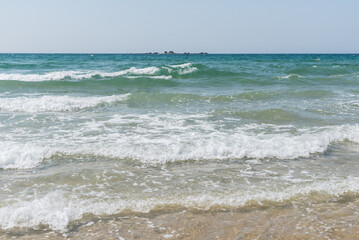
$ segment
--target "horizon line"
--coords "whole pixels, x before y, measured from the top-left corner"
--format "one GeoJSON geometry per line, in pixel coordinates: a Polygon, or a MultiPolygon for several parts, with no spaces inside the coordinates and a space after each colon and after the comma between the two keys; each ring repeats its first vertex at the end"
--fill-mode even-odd
{"type": "Polygon", "coordinates": [[[222,53],[218,52],[212,52],[214,53],[208,52],[176,52],[172,54],[165,53],[161,52],[148,52],[0,52],[0,54],[94,54],[98,55],[111,54],[115,55],[118,54],[123,54],[144,55],[142,54],[151,55],[188,55],[184,53],[189,53],[189,55],[216,55],[236,55],[234,54],[241,55],[265,55],[263,54],[274,55],[278,54],[284,55],[282,54],[294,55],[321,54],[328,54],[326,55],[335,54],[348,54],[348,55],[352,54],[356,55],[359,54],[359,52],[277,52],[279,53],[273,52],[244,52],[240,53],[234,52],[233,53],[227,52],[222,53]]]}

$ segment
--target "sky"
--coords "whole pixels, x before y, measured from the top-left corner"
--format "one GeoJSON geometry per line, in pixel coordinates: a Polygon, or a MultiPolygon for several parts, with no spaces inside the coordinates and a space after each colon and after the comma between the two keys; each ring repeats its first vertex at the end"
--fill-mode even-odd
{"type": "Polygon", "coordinates": [[[5,53],[132,53],[173,51],[178,52],[240,53],[359,53],[359,0],[353,0],[165,0],[0,0],[0,52],[5,53]]]}

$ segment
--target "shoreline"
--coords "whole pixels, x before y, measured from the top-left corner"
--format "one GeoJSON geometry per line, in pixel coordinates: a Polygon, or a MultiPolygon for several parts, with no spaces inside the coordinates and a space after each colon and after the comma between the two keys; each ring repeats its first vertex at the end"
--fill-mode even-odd
{"type": "Polygon", "coordinates": [[[220,211],[210,211],[204,212],[183,210],[179,212],[170,212],[127,216],[114,216],[103,219],[93,220],[81,225],[74,226],[69,232],[63,233],[52,231],[43,232],[35,231],[22,234],[9,233],[0,235],[0,239],[59,239],[117,239],[359,239],[359,212],[355,210],[359,209],[359,199],[350,201],[313,204],[309,203],[299,206],[291,206],[269,207],[263,209],[220,211]]]}

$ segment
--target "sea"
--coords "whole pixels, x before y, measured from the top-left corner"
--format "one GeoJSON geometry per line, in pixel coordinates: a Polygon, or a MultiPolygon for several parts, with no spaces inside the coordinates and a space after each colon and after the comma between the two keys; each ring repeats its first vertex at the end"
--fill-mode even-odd
{"type": "MultiPolygon", "coordinates": [[[[344,221],[342,232],[350,231],[350,226],[358,226],[359,213],[357,206],[349,211],[349,207],[359,201],[359,54],[157,54],[0,54],[0,235],[11,237],[51,233],[61,237],[70,236],[84,226],[88,228],[102,222],[131,220],[135,226],[137,218],[147,222],[164,216],[189,216],[193,219],[222,214],[243,214],[235,221],[270,213],[279,216],[285,211],[299,222],[313,213],[318,217],[307,220],[317,223],[323,222],[322,234],[339,222],[335,220],[345,213],[353,217],[350,223],[344,221]],[[329,204],[338,214],[331,218],[323,216],[329,204]]],[[[177,229],[166,233],[162,239],[179,236],[181,223],[177,229]]],[[[293,222],[293,229],[301,229],[293,222]]],[[[164,226],[157,231],[166,231],[164,226]]]]}

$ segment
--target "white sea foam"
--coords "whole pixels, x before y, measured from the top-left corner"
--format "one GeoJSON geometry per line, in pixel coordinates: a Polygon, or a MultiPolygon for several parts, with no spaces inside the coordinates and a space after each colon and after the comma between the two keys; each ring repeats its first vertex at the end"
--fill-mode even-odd
{"type": "MultiPolygon", "coordinates": [[[[139,68],[131,67],[130,69],[118,72],[119,73],[114,73],[116,74],[121,73],[122,75],[131,73],[129,74],[144,75],[151,75],[155,74],[160,71],[160,68],[156,67],[139,68]]],[[[102,75],[105,76],[107,75],[102,75]]]]}
{"type": "Polygon", "coordinates": [[[36,145],[30,144],[23,144],[11,143],[6,144],[2,143],[0,146],[1,151],[0,152],[0,168],[7,169],[23,169],[32,168],[39,164],[45,158],[51,156],[48,147],[41,147],[36,145]]]}
{"type": "Polygon", "coordinates": [[[96,76],[105,77],[116,77],[120,76],[129,77],[139,76],[152,78],[165,79],[169,79],[172,77],[169,75],[165,75],[153,76],[158,73],[163,69],[167,69],[168,72],[176,71],[180,74],[186,74],[191,73],[198,70],[195,66],[194,68],[191,63],[186,63],[179,65],[173,65],[169,67],[154,67],[154,66],[142,68],[131,67],[131,68],[125,70],[113,72],[89,71],[88,70],[78,71],[59,71],[49,72],[41,74],[34,74],[12,73],[0,73],[0,80],[5,80],[26,81],[31,82],[52,81],[56,81],[68,79],[71,80],[77,80],[88,79],[92,78],[96,76]]]}
{"type": "Polygon", "coordinates": [[[56,190],[31,200],[26,200],[4,205],[0,208],[0,227],[3,229],[11,229],[17,227],[34,228],[44,224],[57,231],[64,232],[72,221],[81,219],[84,214],[105,215],[117,214],[127,210],[144,213],[161,206],[175,205],[190,208],[195,208],[203,210],[207,210],[214,206],[229,207],[242,207],[249,203],[262,203],[267,201],[276,202],[281,202],[291,200],[300,197],[305,197],[313,193],[335,196],[339,196],[349,192],[359,193],[359,178],[355,177],[348,177],[343,179],[333,179],[293,185],[285,188],[276,188],[264,190],[262,188],[253,186],[250,190],[240,190],[228,192],[217,192],[187,195],[181,194],[174,194],[165,196],[145,198],[143,197],[120,199],[122,198],[109,196],[105,197],[99,193],[100,196],[96,198],[82,198],[74,193],[56,190]]]}
{"type": "Polygon", "coordinates": [[[75,155],[91,155],[115,158],[129,158],[150,164],[161,164],[169,162],[190,160],[231,159],[251,158],[256,159],[274,158],[279,159],[292,159],[311,156],[312,154],[325,152],[330,144],[347,140],[359,143],[359,126],[352,126],[348,125],[304,130],[300,135],[294,135],[284,131],[270,134],[260,134],[251,132],[241,128],[231,132],[217,131],[211,126],[196,127],[203,128],[196,131],[185,125],[180,129],[175,126],[178,122],[170,124],[158,124],[155,118],[151,119],[153,126],[149,129],[143,129],[141,125],[142,119],[136,118],[137,124],[129,119],[122,118],[116,123],[121,125],[120,121],[127,121],[126,124],[138,125],[134,131],[117,131],[115,126],[116,122],[112,121],[111,128],[104,128],[102,123],[95,123],[80,126],[78,130],[74,128],[68,136],[81,136],[81,138],[63,140],[63,138],[55,139],[46,144],[33,142],[34,154],[29,147],[25,153],[25,158],[21,147],[6,149],[2,151],[0,162],[2,168],[30,168],[36,166],[41,160],[54,154],[75,155]],[[92,136],[84,137],[86,131],[99,132],[94,143],[92,136]],[[170,132],[164,133],[165,130],[170,132]]]}
{"type": "Polygon", "coordinates": [[[24,97],[4,98],[0,98],[0,111],[21,112],[28,112],[32,113],[37,112],[53,112],[70,111],[83,109],[91,107],[95,107],[101,104],[112,104],[126,99],[130,94],[124,94],[122,95],[105,96],[91,97],[85,97],[63,96],[52,96],[48,95],[39,97],[24,97]]]}
{"type": "Polygon", "coordinates": [[[192,65],[192,63],[183,63],[185,64],[173,65],[169,65],[170,67],[175,68],[185,68],[193,66],[192,65]]]}
{"type": "Polygon", "coordinates": [[[279,76],[278,79],[283,79],[298,78],[302,78],[302,76],[298,74],[289,74],[285,76],[279,76]]]}
{"type": "Polygon", "coordinates": [[[149,78],[156,79],[168,79],[166,80],[171,79],[172,79],[172,76],[152,76],[149,78]]]}
{"type": "Polygon", "coordinates": [[[308,157],[312,154],[325,152],[329,145],[335,142],[347,140],[355,142],[359,142],[359,126],[342,126],[330,128],[316,132],[306,132],[300,135],[295,136],[288,133],[264,134],[253,134],[241,129],[231,133],[214,131],[212,132],[185,132],[176,134],[164,135],[163,137],[155,139],[150,136],[133,135],[125,137],[118,135],[115,145],[111,144],[104,146],[93,147],[84,145],[80,148],[68,151],[67,154],[89,154],[100,155],[123,158],[130,158],[137,159],[143,162],[152,163],[161,163],[177,161],[215,159],[220,159],[261,158],[294,159],[300,157],[308,157]]]}
{"type": "MultiPolygon", "coordinates": [[[[146,78],[157,79],[165,79],[169,80],[167,79],[172,79],[172,76],[165,76],[161,75],[163,76],[146,76],[146,78]]],[[[139,78],[143,78],[143,76],[127,76],[127,78],[134,79],[139,78]]]]}
{"type": "Polygon", "coordinates": [[[194,72],[198,70],[198,68],[192,66],[192,63],[183,63],[185,64],[175,65],[170,65],[171,68],[177,69],[177,70],[180,75],[188,74],[194,72]]]}
{"type": "Polygon", "coordinates": [[[71,71],[54,71],[56,72],[52,72],[41,74],[23,74],[1,73],[0,76],[0,80],[10,80],[23,81],[34,82],[45,81],[56,80],[60,80],[68,78],[75,79],[81,79],[90,78],[96,75],[98,75],[97,74],[93,72],[71,71]]]}
{"type": "Polygon", "coordinates": [[[4,73],[0,74],[0,80],[11,80],[36,82],[37,81],[48,81],[55,80],[72,79],[76,80],[87,79],[97,76],[104,77],[113,77],[129,75],[152,75],[160,71],[160,69],[156,67],[138,68],[132,67],[126,70],[115,72],[111,72],[89,71],[58,71],[41,74],[12,74],[4,73]]]}

